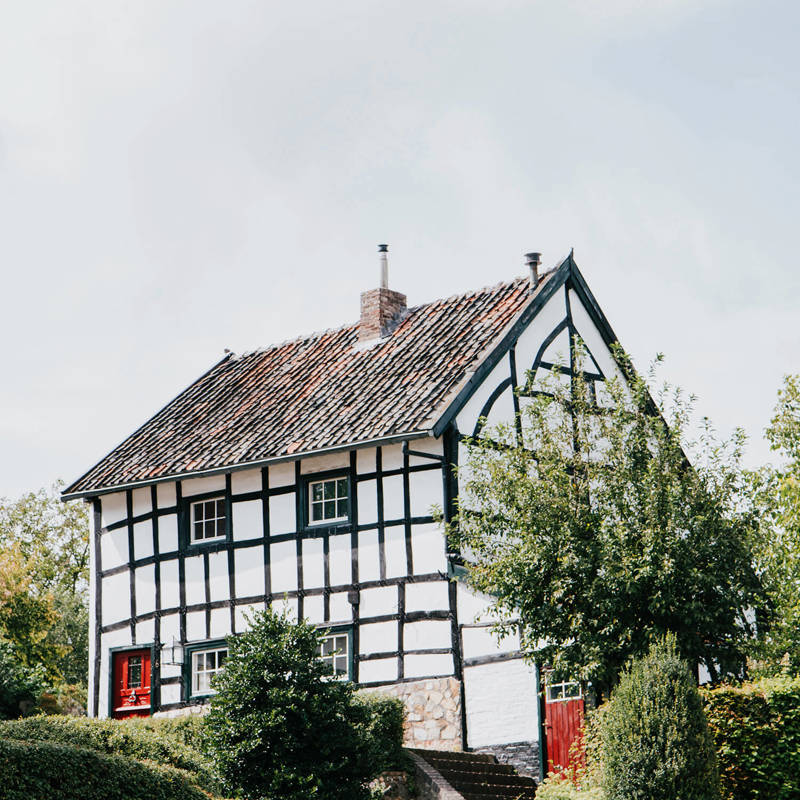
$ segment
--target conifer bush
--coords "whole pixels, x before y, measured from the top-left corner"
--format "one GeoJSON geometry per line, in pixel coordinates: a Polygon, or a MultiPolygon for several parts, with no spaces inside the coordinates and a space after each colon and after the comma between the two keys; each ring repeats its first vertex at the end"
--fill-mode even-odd
{"type": "Polygon", "coordinates": [[[229,651],[224,670],[216,676],[210,712],[205,717],[206,735],[211,756],[229,791],[254,800],[308,800],[315,797],[330,800],[366,800],[370,795],[367,783],[394,758],[400,745],[402,718],[395,700],[358,700],[353,684],[332,678],[329,667],[317,657],[320,634],[311,625],[293,622],[286,617],[267,610],[253,616],[249,630],[229,640],[229,651]],[[382,720],[381,705],[389,712],[387,720],[382,720]]]}
{"type": "Polygon", "coordinates": [[[603,755],[603,786],[607,800],[719,800],[720,794],[714,746],[703,710],[701,697],[685,663],[679,656],[675,637],[668,635],[652,645],[647,655],[635,661],[623,674],[602,717],[600,731],[603,755]]]}

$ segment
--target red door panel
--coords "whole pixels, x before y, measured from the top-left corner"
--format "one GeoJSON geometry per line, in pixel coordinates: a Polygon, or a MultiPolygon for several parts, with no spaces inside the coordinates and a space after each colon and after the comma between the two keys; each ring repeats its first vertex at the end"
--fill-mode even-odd
{"type": "Polygon", "coordinates": [[[149,648],[135,651],[118,652],[113,654],[112,691],[112,716],[116,718],[125,718],[137,716],[149,716],[151,712],[150,704],[151,698],[150,688],[151,656],[149,648]]]}
{"type": "Polygon", "coordinates": [[[573,744],[579,736],[583,722],[584,703],[579,684],[572,682],[549,684],[545,687],[545,720],[548,767],[548,772],[560,772],[574,765],[581,759],[571,750],[573,744]]]}

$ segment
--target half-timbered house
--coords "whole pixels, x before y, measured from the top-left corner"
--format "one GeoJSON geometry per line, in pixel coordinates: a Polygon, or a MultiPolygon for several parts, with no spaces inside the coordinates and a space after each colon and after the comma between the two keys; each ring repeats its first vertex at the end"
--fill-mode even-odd
{"type": "MultiPolygon", "coordinates": [[[[618,370],[609,348],[616,338],[571,256],[540,275],[538,253],[528,256],[529,276],[408,309],[405,296],[387,288],[386,249],[382,247],[382,287],[362,293],[359,322],[238,355],[230,352],[69,487],[63,497],[85,499],[92,504],[90,715],[99,717],[186,712],[208,700],[212,676],[225,665],[226,637],[243,630],[252,609],[284,608],[324,629],[323,657],[335,675],[400,696],[408,708],[408,738],[422,748],[490,750],[531,768],[536,758],[542,729],[537,668],[523,662],[513,637],[497,643],[483,614],[488,603],[456,578],[441,527],[433,520],[435,506],[448,518],[459,489],[452,465],[459,463],[462,436],[473,434],[483,417],[491,423],[512,418],[523,398],[517,390],[528,372],[554,369],[557,353],[568,353],[571,334],[580,334],[591,356],[590,380],[601,381],[618,370]]],[[[571,698],[571,688],[562,687],[543,702],[571,698]]]]}

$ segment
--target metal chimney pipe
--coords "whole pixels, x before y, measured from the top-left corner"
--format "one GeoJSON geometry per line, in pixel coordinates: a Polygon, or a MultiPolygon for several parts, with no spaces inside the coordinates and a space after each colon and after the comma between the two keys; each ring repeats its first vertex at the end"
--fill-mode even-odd
{"type": "Polygon", "coordinates": [[[388,244],[379,244],[378,247],[380,263],[380,288],[384,289],[388,289],[388,244]]]}
{"type": "Polygon", "coordinates": [[[537,252],[529,253],[525,256],[530,275],[530,287],[532,291],[537,287],[539,280],[539,267],[541,263],[541,254],[537,252]]]}

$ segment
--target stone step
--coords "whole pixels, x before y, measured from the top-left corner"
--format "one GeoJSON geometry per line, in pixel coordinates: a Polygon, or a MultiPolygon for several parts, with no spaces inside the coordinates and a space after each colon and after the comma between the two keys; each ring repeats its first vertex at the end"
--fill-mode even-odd
{"type": "Polygon", "coordinates": [[[458,751],[433,750],[417,748],[409,748],[411,751],[416,753],[427,761],[431,759],[436,759],[442,762],[460,762],[479,763],[498,764],[496,758],[490,754],[458,751]]]}

